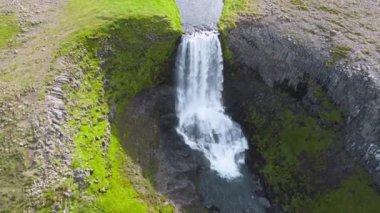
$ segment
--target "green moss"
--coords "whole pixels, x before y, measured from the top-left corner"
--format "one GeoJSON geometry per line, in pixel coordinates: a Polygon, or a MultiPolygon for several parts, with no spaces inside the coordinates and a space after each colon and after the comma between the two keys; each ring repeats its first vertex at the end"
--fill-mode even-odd
{"type": "Polygon", "coordinates": [[[6,46],[13,37],[20,31],[19,28],[17,21],[17,19],[15,15],[1,15],[0,13],[0,49],[6,46]]]}
{"type": "Polygon", "coordinates": [[[338,212],[352,213],[365,212],[377,212],[380,207],[380,197],[374,188],[375,188],[365,171],[361,168],[357,168],[357,170],[353,174],[343,181],[340,188],[331,191],[322,196],[318,197],[313,205],[311,209],[313,213],[338,212]]]}
{"type": "Polygon", "coordinates": [[[256,12],[254,4],[254,0],[224,0],[224,5],[221,18],[218,25],[219,29],[222,33],[227,33],[228,31],[236,26],[235,24],[237,20],[238,16],[247,13],[252,13],[256,12]]]}
{"type": "Polygon", "coordinates": [[[232,29],[236,27],[236,23],[239,15],[250,14],[258,14],[258,10],[256,8],[254,0],[224,0],[224,5],[221,17],[218,24],[219,31],[221,32],[222,37],[221,41],[223,49],[223,53],[224,61],[227,66],[231,66],[233,62],[232,63],[233,57],[233,53],[228,47],[227,42],[227,38],[228,32],[232,29]]]}
{"type": "Polygon", "coordinates": [[[352,48],[348,46],[344,45],[335,45],[337,46],[333,46],[331,52],[331,60],[326,61],[325,64],[328,65],[334,65],[336,62],[340,60],[348,57],[350,52],[352,51],[352,48]]]}
{"type": "Polygon", "coordinates": [[[315,183],[321,181],[313,175],[323,170],[322,159],[319,154],[334,142],[335,138],[334,132],[319,126],[317,120],[311,117],[307,116],[305,112],[299,111],[291,107],[277,113],[270,117],[259,116],[255,110],[251,110],[251,118],[249,119],[255,126],[256,131],[252,140],[256,148],[265,160],[266,164],[262,171],[266,181],[278,199],[277,201],[281,203],[286,211],[292,212],[299,208],[303,208],[303,202],[299,203],[298,199],[303,200],[316,191],[315,183]],[[304,160],[312,162],[306,166],[302,164],[304,160]]]}
{"type": "Polygon", "coordinates": [[[318,8],[326,12],[337,15],[340,14],[338,13],[340,12],[335,9],[329,7],[325,5],[322,6],[318,8]]]}
{"type": "MultiPolygon", "coordinates": [[[[41,202],[32,207],[47,212],[51,212],[51,201],[58,202],[62,201],[64,206],[68,206],[69,212],[90,212],[109,211],[107,205],[114,206],[113,212],[150,212],[162,209],[172,209],[171,205],[163,205],[155,200],[162,197],[155,194],[148,182],[140,181],[147,193],[142,193],[134,188],[136,181],[131,177],[125,177],[123,169],[134,166],[121,148],[120,142],[110,137],[107,133],[109,128],[108,115],[113,101],[119,107],[139,91],[162,82],[164,78],[163,65],[175,48],[175,44],[181,31],[179,13],[174,0],[148,0],[144,1],[124,0],[109,0],[105,1],[91,0],[70,0],[65,6],[64,11],[61,15],[61,23],[43,33],[48,38],[54,38],[54,43],[60,43],[60,48],[55,57],[65,56],[81,66],[82,72],[76,70],[71,74],[80,80],[80,86],[67,85],[65,91],[70,94],[67,98],[66,108],[70,114],[69,126],[71,130],[71,138],[75,141],[73,165],[74,168],[83,169],[91,168],[95,172],[87,179],[91,184],[84,189],[78,187],[71,178],[66,182],[72,184],[73,197],[68,198],[63,195],[64,188],[58,188],[47,192],[41,202]],[[96,57],[107,42],[111,45],[117,58],[109,58],[108,65],[104,64],[96,57]],[[105,84],[106,78],[112,88],[105,90],[105,84]],[[105,149],[102,142],[109,140],[110,142],[105,149]],[[101,64],[107,67],[106,71],[101,69],[101,64]],[[104,188],[106,193],[99,192],[104,188]]],[[[13,211],[22,212],[31,201],[24,199],[25,192],[21,190],[30,185],[29,180],[25,173],[26,168],[35,168],[24,163],[30,161],[23,156],[29,156],[27,147],[22,148],[15,144],[16,148],[13,147],[0,158],[0,185],[6,187],[0,187],[0,211],[13,211]]],[[[4,47],[19,32],[16,17],[12,15],[8,16],[0,15],[0,48],[4,47]]],[[[57,74],[54,69],[44,83],[41,78],[41,85],[48,86],[55,78],[57,74]]],[[[37,88],[38,95],[42,98],[44,88],[37,88]]],[[[118,138],[117,132],[113,127],[112,132],[113,138],[118,138]]],[[[14,73],[12,78],[5,75],[4,80],[13,80],[14,73]]],[[[52,59],[52,67],[57,62],[52,59]]],[[[13,133],[12,140],[18,138],[13,133]]],[[[132,169],[134,174],[139,169],[132,169]]],[[[12,134],[7,132],[7,138],[12,134]]]]}
{"type": "Polygon", "coordinates": [[[111,207],[114,212],[121,212],[121,207],[126,211],[144,212],[147,208],[145,203],[138,200],[138,194],[133,188],[128,180],[121,177],[124,154],[119,152],[120,146],[114,136],[107,135],[108,126],[108,122],[106,118],[109,112],[109,108],[104,99],[105,92],[103,86],[104,74],[98,69],[100,62],[90,54],[89,53],[81,55],[81,68],[87,70],[82,80],[82,85],[78,88],[72,87],[68,87],[70,96],[68,99],[72,101],[69,113],[71,118],[68,124],[72,129],[75,143],[74,156],[76,169],[89,169],[93,170],[93,174],[87,180],[89,184],[86,189],[87,196],[92,196],[95,198],[92,205],[86,202],[83,206],[80,201],[75,208],[90,211],[99,210],[105,212],[110,212],[111,207]],[[118,202],[119,198],[124,198],[124,202],[118,202]],[[107,207],[111,201],[115,203],[107,207]],[[108,144],[107,148],[105,144],[108,144]]]}
{"type": "Polygon", "coordinates": [[[340,27],[344,28],[345,27],[342,22],[342,20],[338,19],[339,20],[333,19],[328,19],[326,20],[340,27]]]}
{"type": "Polygon", "coordinates": [[[181,34],[181,28],[178,10],[173,0],[151,0],[140,2],[129,0],[115,0],[105,1],[85,0],[75,1],[68,2],[64,16],[61,30],[71,32],[56,55],[71,58],[75,64],[79,65],[81,72],[73,70],[71,74],[81,82],[77,85],[65,85],[65,94],[69,94],[66,104],[70,118],[68,124],[74,143],[73,169],[93,171],[86,176],[86,182],[85,186],[76,184],[72,178],[66,181],[72,185],[73,196],[69,198],[61,196],[63,190],[56,190],[51,194],[55,199],[60,198],[65,206],[72,212],[174,212],[173,206],[163,203],[164,198],[155,192],[149,182],[143,178],[136,166],[126,154],[119,140],[118,131],[115,123],[111,123],[107,120],[112,108],[117,107],[116,118],[132,97],[141,90],[160,84],[166,79],[170,70],[168,66],[170,57],[176,51],[176,44],[181,34]],[[104,50],[113,50],[105,53],[104,50]]]}
{"type": "MultiPolygon", "coordinates": [[[[86,36],[80,33],[79,40],[81,44],[66,48],[61,54],[69,54],[83,70],[85,75],[81,77],[81,87],[67,87],[70,101],[70,119],[68,123],[73,132],[75,144],[75,154],[73,166],[78,169],[93,169],[93,174],[88,179],[85,194],[81,194],[72,205],[78,211],[127,212],[146,212],[163,211],[172,212],[174,207],[160,204],[157,200],[160,196],[154,195],[154,191],[148,181],[144,180],[141,176],[131,177],[127,173],[137,174],[137,170],[125,171],[134,167],[132,161],[128,159],[120,143],[117,128],[112,125],[111,135],[106,134],[109,128],[108,115],[113,107],[117,107],[116,118],[130,99],[141,90],[163,83],[170,70],[168,66],[170,58],[176,49],[176,43],[180,36],[180,31],[176,29],[164,18],[158,16],[153,18],[137,18],[121,19],[100,28],[94,34],[86,36]],[[97,56],[104,48],[105,44],[112,52],[105,62],[101,62],[97,56]],[[143,195],[133,187],[138,185],[146,191],[143,195]],[[91,202],[85,201],[86,197],[90,197],[91,202]]],[[[75,76],[79,73],[71,73],[75,76]]]]}
{"type": "Polygon", "coordinates": [[[343,122],[343,115],[331,102],[328,97],[322,89],[323,88],[315,88],[313,92],[315,97],[317,97],[320,102],[320,106],[319,115],[321,119],[331,125],[344,123],[343,122]]]}
{"type": "Polygon", "coordinates": [[[291,0],[290,2],[294,5],[303,5],[303,1],[301,0],[291,0]]]}
{"type": "Polygon", "coordinates": [[[331,158],[327,153],[337,153],[343,146],[336,131],[343,125],[343,115],[329,100],[325,91],[310,80],[306,80],[308,84],[308,89],[316,99],[319,104],[318,114],[308,115],[301,105],[283,92],[277,95],[268,108],[253,105],[246,117],[248,128],[253,129],[251,141],[255,151],[263,158],[263,165],[257,160],[254,165],[264,178],[269,194],[276,202],[280,204],[285,212],[372,212],[380,207],[380,197],[372,186],[368,175],[361,169],[354,170],[351,175],[340,177],[341,185],[331,180],[337,178],[329,176],[329,172],[334,164],[330,162],[331,158]],[[369,200],[368,205],[364,200],[369,200]]]}
{"type": "MultiPolygon", "coordinates": [[[[73,87],[68,89],[71,96],[69,99],[72,103],[70,114],[71,119],[68,123],[74,132],[75,149],[75,161],[74,166],[78,169],[92,169],[93,173],[87,180],[89,184],[86,188],[86,193],[80,196],[74,206],[78,211],[127,212],[142,212],[153,211],[156,207],[152,205],[150,198],[138,193],[132,185],[131,179],[126,176],[126,169],[133,166],[132,162],[127,160],[127,157],[124,152],[118,139],[117,132],[114,127],[110,136],[107,133],[109,126],[107,117],[111,109],[106,100],[107,97],[114,97],[112,91],[104,91],[103,84],[107,74],[99,69],[100,62],[90,53],[86,53],[80,57],[82,69],[86,70],[85,74],[82,80],[82,85],[78,88],[73,87]],[[84,197],[94,197],[93,202],[83,202],[84,197]]],[[[124,78],[128,82],[128,77],[124,78]]]]}
{"type": "Polygon", "coordinates": [[[304,0],[291,0],[291,2],[290,0],[291,4],[295,5],[300,10],[308,10],[308,9],[307,5],[306,5],[304,0]]]}
{"type": "Polygon", "coordinates": [[[107,71],[107,76],[110,80],[109,88],[111,92],[108,98],[112,100],[119,106],[124,106],[127,100],[143,89],[157,85],[169,79],[169,75],[171,68],[169,63],[171,58],[177,47],[177,42],[181,35],[181,33],[170,27],[169,23],[160,17],[156,17],[155,21],[148,19],[132,19],[124,23],[120,22],[114,25],[117,29],[112,34],[115,38],[115,42],[124,43],[121,46],[116,43],[113,47],[116,56],[111,58],[104,64],[107,71]]]}

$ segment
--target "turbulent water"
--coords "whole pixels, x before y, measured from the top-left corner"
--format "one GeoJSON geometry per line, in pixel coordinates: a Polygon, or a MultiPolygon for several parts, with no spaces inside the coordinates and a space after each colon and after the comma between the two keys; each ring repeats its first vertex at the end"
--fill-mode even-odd
{"type": "Polygon", "coordinates": [[[177,128],[178,133],[183,136],[185,142],[193,149],[201,151],[210,162],[211,169],[216,171],[222,178],[232,179],[241,176],[240,167],[244,162],[244,151],[248,148],[247,141],[242,132],[238,124],[232,121],[225,113],[222,101],[223,79],[223,60],[221,46],[219,41],[217,32],[208,31],[188,33],[184,35],[178,51],[176,68],[177,80],[177,93],[176,110],[179,120],[179,124],[177,128]]]}

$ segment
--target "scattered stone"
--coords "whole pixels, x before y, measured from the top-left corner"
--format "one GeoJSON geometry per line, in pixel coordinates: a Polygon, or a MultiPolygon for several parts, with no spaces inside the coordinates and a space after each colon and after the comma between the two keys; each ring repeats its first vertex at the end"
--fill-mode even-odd
{"type": "Polygon", "coordinates": [[[265,198],[263,197],[259,197],[258,200],[260,204],[266,208],[270,208],[271,206],[270,202],[265,198]]]}
{"type": "Polygon", "coordinates": [[[104,187],[103,186],[100,190],[99,188],[99,192],[102,193],[106,193],[107,191],[108,190],[104,187]]]}
{"type": "Polygon", "coordinates": [[[71,190],[67,190],[69,191],[64,192],[64,196],[70,198],[68,197],[72,197],[73,193],[71,190]]]}

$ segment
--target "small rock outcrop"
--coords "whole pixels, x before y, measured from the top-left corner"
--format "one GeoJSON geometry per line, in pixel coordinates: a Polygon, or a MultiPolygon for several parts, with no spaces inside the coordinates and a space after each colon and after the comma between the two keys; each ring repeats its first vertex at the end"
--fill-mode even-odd
{"type": "Polygon", "coordinates": [[[32,203],[33,208],[39,206],[40,198],[46,190],[53,189],[63,183],[68,178],[72,176],[71,162],[72,158],[72,152],[70,148],[72,143],[65,132],[66,120],[67,115],[64,103],[63,85],[70,82],[69,77],[64,73],[63,73],[55,79],[54,83],[45,98],[46,108],[43,108],[42,112],[35,114],[36,118],[32,119],[34,131],[34,135],[36,142],[31,148],[31,155],[35,165],[39,165],[38,170],[38,175],[43,178],[35,180],[28,190],[28,193],[31,198],[36,199],[32,203]]]}

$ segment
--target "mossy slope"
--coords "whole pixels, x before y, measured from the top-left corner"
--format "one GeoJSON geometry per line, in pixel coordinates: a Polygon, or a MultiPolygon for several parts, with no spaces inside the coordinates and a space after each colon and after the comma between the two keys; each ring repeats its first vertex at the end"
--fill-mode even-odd
{"type": "Polygon", "coordinates": [[[224,5],[221,18],[218,25],[219,29],[222,33],[227,33],[228,31],[236,26],[236,22],[238,18],[239,15],[250,13],[250,14],[254,12],[254,0],[224,0],[224,5]]]}
{"type": "Polygon", "coordinates": [[[4,15],[0,14],[0,49],[6,46],[9,42],[20,30],[18,24],[17,19],[15,15],[4,15]]]}
{"type": "Polygon", "coordinates": [[[122,109],[135,94],[142,90],[159,84],[166,79],[170,72],[169,61],[176,49],[176,45],[181,33],[178,11],[173,0],[150,0],[142,2],[113,0],[114,1],[100,1],[83,0],[70,2],[67,8],[67,14],[63,27],[73,31],[57,56],[66,58],[79,66],[79,70],[75,69],[70,70],[70,75],[75,80],[64,88],[67,94],[66,103],[69,115],[68,125],[74,142],[73,153],[73,169],[86,175],[83,182],[70,177],[65,186],[59,186],[45,196],[46,201],[45,210],[49,211],[53,203],[60,202],[63,209],[73,212],[173,212],[173,207],[165,199],[155,191],[148,181],[143,178],[139,169],[126,154],[119,140],[119,132],[115,124],[122,109]],[[68,191],[73,195],[68,197],[63,194],[68,191]]]}

